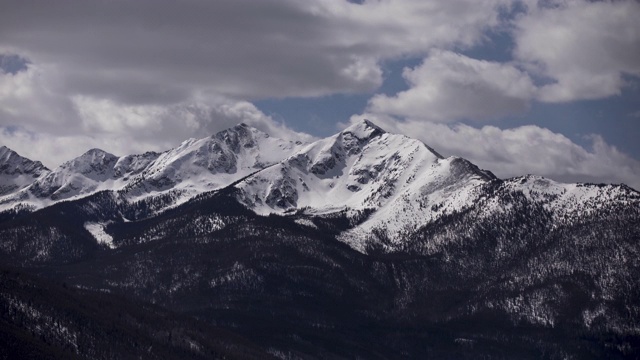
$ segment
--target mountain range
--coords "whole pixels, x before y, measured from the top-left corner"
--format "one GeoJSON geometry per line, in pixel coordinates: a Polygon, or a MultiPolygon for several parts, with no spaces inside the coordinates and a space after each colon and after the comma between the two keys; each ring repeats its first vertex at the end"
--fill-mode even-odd
{"type": "MultiPolygon", "coordinates": [[[[232,332],[244,340],[221,340],[228,349],[236,349],[238,341],[250,344],[251,353],[283,358],[410,358],[434,356],[440,358],[636,358],[640,353],[640,192],[621,184],[566,184],[532,175],[502,179],[460,157],[444,157],[421,141],[387,132],[365,119],[330,137],[310,143],[275,138],[243,123],[201,140],[191,139],[168,151],[118,157],[96,148],[51,170],[4,147],[0,148],[0,258],[11,271],[59,282],[86,292],[125,297],[127,302],[149,302],[171,314],[232,332]]],[[[33,320],[23,322],[34,337],[25,345],[55,338],[54,349],[65,346],[81,358],[100,357],[68,344],[70,340],[47,331],[37,332],[33,320]]],[[[12,326],[29,316],[25,300],[3,295],[12,326]]],[[[87,341],[110,341],[99,335],[104,323],[96,321],[87,341]]],[[[163,351],[179,351],[165,341],[163,351]]],[[[100,346],[106,357],[118,358],[100,346]]],[[[194,331],[192,341],[203,341],[194,331]]],[[[151,341],[147,331],[142,340],[151,341]]]]}

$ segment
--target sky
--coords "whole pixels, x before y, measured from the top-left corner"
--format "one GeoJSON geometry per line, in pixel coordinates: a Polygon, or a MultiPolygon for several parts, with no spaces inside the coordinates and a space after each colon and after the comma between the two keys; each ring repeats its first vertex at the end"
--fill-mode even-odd
{"type": "Polygon", "coordinates": [[[503,178],[533,173],[559,181],[624,183],[640,190],[640,1],[526,0],[354,0],[187,0],[175,1],[153,0],[0,0],[0,144],[53,168],[95,147],[120,155],[166,150],[189,138],[202,138],[243,122],[277,137],[310,141],[336,133],[352,123],[367,118],[388,131],[420,139],[445,156],[462,156],[503,178]]]}

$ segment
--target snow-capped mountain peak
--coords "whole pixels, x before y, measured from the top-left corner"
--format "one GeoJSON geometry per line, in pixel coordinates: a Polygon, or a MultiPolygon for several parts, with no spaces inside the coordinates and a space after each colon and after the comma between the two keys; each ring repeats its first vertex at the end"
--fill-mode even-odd
{"type": "Polygon", "coordinates": [[[341,236],[343,240],[360,250],[364,245],[363,241],[375,227],[389,229],[389,233],[399,235],[401,228],[415,226],[426,222],[444,213],[460,210],[478,196],[476,188],[496,178],[491,173],[480,169],[465,159],[455,157],[445,158],[421,141],[398,134],[388,133],[369,121],[365,120],[354,124],[335,135],[312,143],[278,164],[263,170],[247,178],[235,186],[240,190],[238,200],[259,214],[295,212],[312,216],[335,213],[345,213],[353,219],[363,219],[362,214],[369,214],[368,219],[341,236]],[[439,211],[424,211],[427,206],[439,211]]]}
{"type": "Polygon", "coordinates": [[[152,162],[158,158],[161,154],[154,152],[146,152],[142,154],[129,155],[119,158],[114,167],[114,177],[119,178],[123,178],[124,181],[128,180],[128,177],[134,175],[138,174],[145,170],[149,165],[152,162]]]}
{"type": "Polygon", "coordinates": [[[52,171],[36,180],[32,185],[27,188],[30,196],[41,199],[61,200],[80,195],[84,195],[110,187],[108,186],[101,186],[114,178],[114,167],[119,158],[116,156],[100,149],[92,149],[79,156],[71,160],[64,163],[52,171]]]}
{"type": "Polygon", "coordinates": [[[270,137],[266,134],[262,133],[258,130],[249,126],[244,123],[240,123],[232,128],[219,132],[211,137],[224,142],[231,149],[236,152],[240,151],[240,147],[251,148],[256,145],[256,138],[265,137],[270,137]]]}
{"type": "Polygon", "coordinates": [[[344,134],[351,134],[360,140],[367,140],[376,136],[379,136],[387,132],[370,121],[366,119],[364,119],[344,129],[341,133],[344,134]]]}
{"type": "Polygon", "coordinates": [[[113,168],[119,158],[112,154],[100,149],[95,148],[89,150],[83,154],[76,158],[61,165],[60,168],[68,172],[78,173],[97,181],[103,181],[113,176],[113,168]]]}
{"type": "Polygon", "coordinates": [[[470,167],[461,166],[464,160],[445,159],[422,142],[402,135],[388,133],[369,121],[364,120],[349,127],[335,135],[308,145],[279,164],[264,170],[237,185],[242,190],[240,200],[249,207],[260,213],[285,212],[304,208],[307,212],[322,213],[349,210],[379,209],[397,201],[405,193],[411,193],[415,196],[423,196],[425,191],[434,191],[450,183],[454,185],[456,179],[442,182],[443,178],[454,176],[460,178],[467,176],[481,182],[488,181],[487,176],[479,173],[470,167]],[[426,189],[426,184],[433,184],[432,188],[426,189]]]}
{"type": "Polygon", "coordinates": [[[31,184],[35,179],[50,171],[40,162],[31,160],[21,156],[14,151],[5,146],[0,146],[0,196],[19,190],[31,184]]]}
{"type": "Polygon", "coordinates": [[[197,140],[193,139],[187,140],[177,147],[161,154],[124,190],[132,194],[151,191],[163,191],[169,189],[179,189],[184,190],[193,195],[199,192],[213,190],[227,185],[265,167],[272,165],[285,158],[299,148],[302,144],[271,137],[267,134],[245,124],[240,124],[231,128],[217,133],[209,137],[197,140]]]}
{"type": "Polygon", "coordinates": [[[40,161],[33,161],[18,154],[16,152],[5,146],[0,146],[0,174],[6,175],[25,174],[40,176],[43,172],[49,171],[40,161]]]}

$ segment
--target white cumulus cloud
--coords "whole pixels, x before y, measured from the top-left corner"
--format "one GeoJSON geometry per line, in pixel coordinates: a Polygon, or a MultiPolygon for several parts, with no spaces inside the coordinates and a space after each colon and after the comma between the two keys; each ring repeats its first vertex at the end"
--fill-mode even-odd
{"type": "Polygon", "coordinates": [[[463,119],[483,120],[499,118],[508,115],[525,111],[537,90],[529,76],[525,73],[512,65],[473,59],[466,56],[447,51],[434,51],[420,65],[412,69],[405,69],[403,75],[410,87],[408,90],[400,92],[392,96],[376,95],[370,100],[369,107],[372,112],[417,118],[438,122],[451,122],[463,119]]]}
{"type": "Polygon", "coordinates": [[[166,150],[191,137],[202,138],[243,122],[278,137],[305,140],[313,140],[312,136],[294,131],[282,123],[266,115],[249,102],[221,97],[210,97],[200,101],[187,101],[171,104],[124,104],[110,99],[81,95],[70,95],[55,90],[62,86],[60,78],[41,71],[40,67],[32,66],[27,70],[12,74],[0,73],[0,143],[31,159],[42,161],[47,166],[54,167],[92,148],[98,147],[117,155],[166,150]]]}

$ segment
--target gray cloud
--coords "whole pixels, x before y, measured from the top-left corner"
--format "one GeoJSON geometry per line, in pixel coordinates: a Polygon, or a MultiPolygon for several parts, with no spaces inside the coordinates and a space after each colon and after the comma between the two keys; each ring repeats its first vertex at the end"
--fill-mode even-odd
{"type": "Polygon", "coordinates": [[[61,67],[70,90],[101,97],[117,97],[117,101],[136,102],[164,102],[185,100],[194,89],[215,88],[218,93],[245,97],[273,95],[275,89],[280,89],[280,95],[304,94],[317,95],[327,90],[361,91],[371,87],[370,80],[361,82],[341,76],[335,69],[349,65],[349,58],[332,59],[327,56],[315,56],[319,52],[311,47],[322,33],[318,18],[287,1],[177,1],[137,1],[77,1],[43,2],[18,1],[6,3],[0,19],[1,44],[29,57],[35,62],[56,64],[61,67]]]}
{"type": "Polygon", "coordinates": [[[195,91],[211,91],[221,95],[245,98],[296,96],[314,96],[339,92],[344,93],[370,91],[378,87],[382,80],[378,61],[385,58],[425,52],[431,46],[471,45],[481,40],[483,30],[497,23],[498,7],[502,1],[492,0],[478,1],[460,0],[437,3],[417,1],[368,1],[361,5],[338,1],[303,2],[291,0],[226,0],[210,1],[188,0],[179,2],[142,0],[132,1],[15,1],[7,0],[0,15],[1,49],[29,57],[36,63],[56,64],[64,74],[66,86],[72,91],[86,95],[110,98],[122,102],[177,102],[189,97],[195,91]]]}

